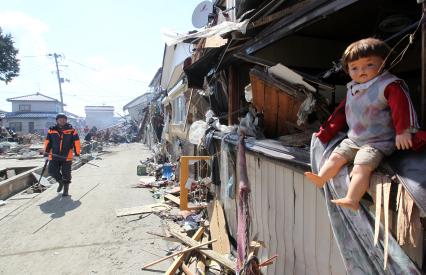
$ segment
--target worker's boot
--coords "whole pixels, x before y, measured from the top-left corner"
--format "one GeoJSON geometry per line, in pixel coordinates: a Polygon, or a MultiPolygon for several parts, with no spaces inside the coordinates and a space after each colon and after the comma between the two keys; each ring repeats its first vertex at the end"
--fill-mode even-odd
{"type": "Polygon", "coordinates": [[[58,181],[58,185],[59,183],[57,190],[58,193],[62,191],[63,187],[64,186],[62,181],[60,181],[62,180],[58,181]]]}
{"type": "Polygon", "coordinates": [[[69,188],[69,184],[64,184],[64,190],[62,196],[65,196],[63,197],[68,196],[69,196],[68,192],[69,188]]]}

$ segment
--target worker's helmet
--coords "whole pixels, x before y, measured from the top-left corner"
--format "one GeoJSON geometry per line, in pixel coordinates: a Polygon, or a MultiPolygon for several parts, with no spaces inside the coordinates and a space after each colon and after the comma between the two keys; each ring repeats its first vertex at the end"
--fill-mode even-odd
{"type": "Polygon", "coordinates": [[[58,113],[56,116],[56,120],[60,119],[58,118],[63,118],[67,119],[67,116],[63,113],[58,113]]]}

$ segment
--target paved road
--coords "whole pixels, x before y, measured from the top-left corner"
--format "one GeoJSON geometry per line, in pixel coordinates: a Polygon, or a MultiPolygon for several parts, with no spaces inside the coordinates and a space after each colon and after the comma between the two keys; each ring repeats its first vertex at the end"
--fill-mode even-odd
{"type": "Polygon", "coordinates": [[[148,190],[131,188],[137,182],[136,165],[151,153],[140,144],[123,144],[109,149],[113,151],[92,162],[102,167],[86,165],[73,172],[73,182],[70,188],[71,197],[63,198],[56,193],[56,186],[31,199],[9,201],[8,205],[0,207],[0,274],[154,274],[163,273],[171,263],[166,261],[154,266],[152,271],[141,271],[141,265],[165,256],[166,242],[145,232],[152,231],[161,232],[161,221],[155,214],[139,220],[137,216],[116,218],[114,209],[149,204],[155,202],[148,190]]]}

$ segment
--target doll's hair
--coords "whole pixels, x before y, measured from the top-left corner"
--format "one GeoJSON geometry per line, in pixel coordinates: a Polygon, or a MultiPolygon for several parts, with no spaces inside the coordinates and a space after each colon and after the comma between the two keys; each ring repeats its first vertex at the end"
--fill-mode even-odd
{"type": "Polygon", "coordinates": [[[376,56],[380,57],[385,61],[390,51],[389,46],[383,41],[379,39],[373,38],[368,38],[359,40],[349,45],[343,53],[341,61],[345,72],[348,72],[348,63],[359,59],[367,57],[376,56]]]}

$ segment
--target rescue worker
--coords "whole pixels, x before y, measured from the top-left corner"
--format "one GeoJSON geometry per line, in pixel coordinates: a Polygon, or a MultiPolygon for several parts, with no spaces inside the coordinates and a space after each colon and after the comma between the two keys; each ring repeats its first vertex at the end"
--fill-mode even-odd
{"type": "Polygon", "coordinates": [[[50,127],[44,143],[44,149],[45,155],[48,155],[50,162],[49,160],[48,172],[59,184],[56,192],[61,192],[63,188],[63,196],[69,196],[68,192],[71,181],[71,168],[73,157],[73,150],[76,156],[80,156],[80,140],[77,132],[67,121],[67,116],[60,112],[56,117],[57,125],[50,127]]]}

